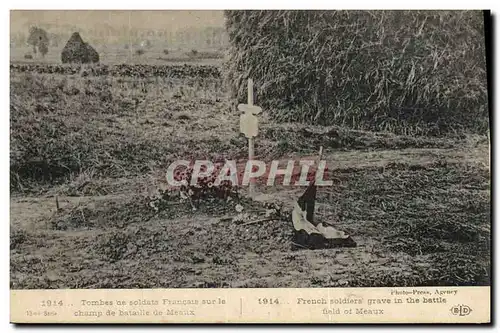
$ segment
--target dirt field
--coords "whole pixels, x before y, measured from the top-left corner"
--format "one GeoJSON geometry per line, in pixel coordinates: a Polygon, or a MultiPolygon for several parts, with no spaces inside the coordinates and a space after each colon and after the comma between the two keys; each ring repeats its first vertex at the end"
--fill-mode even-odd
{"type": "MultiPolygon", "coordinates": [[[[295,158],[314,155],[321,144],[334,186],[318,190],[317,217],[350,234],[358,247],[321,250],[296,250],[291,247],[292,224],[288,219],[245,226],[232,222],[236,202],[209,200],[202,202],[195,212],[189,204],[174,202],[158,213],[148,206],[147,195],[164,186],[164,173],[171,160],[221,156],[243,160],[246,155],[246,140],[238,132],[238,112],[226,95],[219,76],[134,76],[21,72],[11,68],[11,289],[90,288],[295,287],[465,285],[488,285],[490,276],[490,182],[488,137],[457,135],[442,138],[398,136],[388,133],[372,133],[338,128],[274,123],[263,115],[255,153],[264,160],[295,158]],[[42,156],[43,161],[33,161],[32,155],[42,156]],[[56,194],[61,210],[56,211],[56,194]]],[[[264,215],[263,202],[282,201],[288,210],[304,189],[279,186],[269,187],[259,186],[255,200],[248,199],[242,190],[241,203],[246,211],[264,215]]]]}

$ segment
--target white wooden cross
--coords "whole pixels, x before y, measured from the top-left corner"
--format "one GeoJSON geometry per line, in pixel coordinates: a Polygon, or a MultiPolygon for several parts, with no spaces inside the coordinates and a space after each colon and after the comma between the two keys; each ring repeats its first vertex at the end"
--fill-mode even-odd
{"type": "MultiPolygon", "coordinates": [[[[253,80],[248,78],[248,97],[247,104],[239,104],[238,109],[244,113],[240,117],[240,131],[248,138],[249,148],[249,161],[253,160],[254,156],[254,139],[258,134],[258,119],[256,115],[260,114],[262,110],[260,107],[253,105],[254,100],[253,91],[253,80]]],[[[249,196],[252,197],[254,193],[254,180],[252,177],[249,184],[249,196]]]]}

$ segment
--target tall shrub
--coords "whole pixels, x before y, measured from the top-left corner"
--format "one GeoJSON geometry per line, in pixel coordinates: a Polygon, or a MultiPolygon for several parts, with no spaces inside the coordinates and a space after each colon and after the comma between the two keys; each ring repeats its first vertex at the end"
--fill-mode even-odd
{"type": "Polygon", "coordinates": [[[225,65],[225,77],[234,97],[243,103],[246,99],[246,78],[253,77],[256,89],[256,101],[279,120],[347,126],[359,129],[385,130],[410,134],[439,134],[455,131],[485,132],[488,127],[487,92],[483,22],[482,12],[475,11],[225,11],[230,47],[225,65]]]}

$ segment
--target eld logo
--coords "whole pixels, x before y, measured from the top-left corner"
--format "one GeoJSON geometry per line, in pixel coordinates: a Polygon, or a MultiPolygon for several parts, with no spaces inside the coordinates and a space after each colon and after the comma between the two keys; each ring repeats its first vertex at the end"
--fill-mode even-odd
{"type": "Polygon", "coordinates": [[[453,307],[450,310],[453,315],[465,316],[469,315],[472,311],[472,310],[469,306],[465,305],[457,305],[453,307]]]}

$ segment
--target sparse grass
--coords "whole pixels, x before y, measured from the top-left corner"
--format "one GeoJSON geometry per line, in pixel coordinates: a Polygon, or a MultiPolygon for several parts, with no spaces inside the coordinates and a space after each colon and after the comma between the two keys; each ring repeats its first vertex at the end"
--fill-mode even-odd
{"type": "Polygon", "coordinates": [[[347,173],[333,173],[337,187],[320,194],[319,202],[327,201],[336,208],[337,215],[329,215],[329,219],[342,221],[349,233],[359,236],[365,234],[381,239],[382,252],[411,256],[415,258],[428,258],[429,267],[423,271],[416,264],[411,268],[413,272],[409,275],[402,272],[389,276],[352,276],[350,284],[354,286],[399,286],[406,279],[406,285],[466,285],[489,284],[490,250],[490,180],[488,171],[477,167],[460,164],[435,163],[415,169],[404,165],[389,166],[382,171],[365,169],[347,173]],[[356,221],[363,221],[364,230],[356,221]]]}
{"type": "MultiPolygon", "coordinates": [[[[94,68],[87,68],[87,76],[27,73],[11,73],[11,190],[23,192],[37,190],[37,184],[68,184],[63,193],[107,193],[94,186],[83,189],[90,181],[89,177],[96,179],[137,176],[178,156],[204,156],[223,153],[237,158],[245,156],[246,142],[237,130],[238,114],[232,110],[219,78],[173,78],[93,75],[94,68]],[[185,129],[186,136],[175,130],[180,126],[185,129]]],[[[270,157],[280,157],[296,151],[307,153],[315,152],[320,144],[327,149],[396,149],[411,147],[434,147],[449,148],[471,138],[467,136],[457,136],[440,139],[358,131],[337,127],[316,127],[285,124],[268,123],[264,120],[261,130],[260,152],[270,157]]]]}
{"type": "MultiPolygon", "coordinates": [[[[436,164],[412,170],[400,165],[383,171],[366,169],[347,173],[332,171],[337,180],[334,187],[318,190],[318,205],[328,205],[328,210],[319,209],[317,216],[352,235],[360,244],[359,248],[310,251],[292,251],[290,243],[292,228],[290,221],[276,221],[259,225],[245,226],[218,219],[230,215],[234,208],[230,203],[205,203],[201,211],[193,212],[188,204],[172,204],[172,209],[155,214],[139,197],[127,196],[89,200],[84,204],[67,206],[50,218],[47,228],[30,231],[13,230],[12,268],[13,276],[12,284],[18,288],[42,288],[58,286],[68,288],[110,288],[201,287],[205,284],[228,287],[336,287],[490,285],[489,210],[489,178],[486,171],[462,164],[436,164]],[[48,271],[60,271],[56,281],[46,280],[48,271]],[[286,274],[287,270],[294,270],[293,279],[286,274]],[[29,270],[23,266],[31,262],[29,270]]],[[[241,202],[247,211],[264,212],[261,204],[245,200],[241,202]]]]}
{"type": "Polygon", "coordinates": [[[87,205],[75,206],[68,209],[63,209],[55,214],[50,221],[50,228],[54,230],[80,230],[85,229],[90,230],[94,229],[117,228],[122,228],[128,224],[146,221],[155,215],[153,210],[148,207],[144,197],[140,196],[134,196],[127,198],[122,197],[118,200],[104,202],[106,203],[94,203],[87,205]]]}
{"type": "Polygon", "coordinates": [[[263,125],[260,131],[262,140],[270,140],[273,144],[273,153],[279,156],[288,152],[298,151],[297,150],[309,153],[316,153],[317,147],[322,146],[327,149],[336,150],[365,149],[393,149],[416,148],[430,148],[434,147],[445,148],[450,148],[455,146],[465,140],[466,136],[450,136],[442,138],[436,138],[421,136],[396,135],[390,132],[374,132],[355,130],[344,128],[337,126],[316,126],[300,124],[286,123],[277,124],[273,123],[269,125],[263,125]]]}
{"type": "MultiPolygon", "coordinates": [[[[174,144],[175,136],[169,121],[188,110],[203,112],[188,100],[198,99],[204,107],[216,107],[221,101],[217,94],[217,80],[183,80],[180,84],[173,79],[133,79],[106,77],[71,77],[24,73],[12,75],[11,88],[11,189],[19,191],[29,191],[32,186],[32,181],[56,184],[78,175],[91,174],[95,177],[120,177],[140,174],[149,171],[151,165],[167,161],[179,152],[174,144]]],[[[200,147],[197,151],[201,152],[206,147],[200,147]]]]}
{"type": "MultiPolygon", "coordinates": [[[[357,248],[314,251],[295,251],[290,248],[291,222],[282,220],[259,225],[243,226],[219,219],[234,214],[234,205],[206,201],[195,212],[190,205],[172,202],[168,209],[157,213],[148,206],[143,192],[161,187],[166,166],[174,159],[229,157],[246,159],[248,142],[238,131],[238,114],[231,105],[219,77],[168,77],[144,75],[97,75],[90,69],[89,74],[23,73],[11,71],[11,191],[16,214],[11,225],[11,288],[18,288],[277,287],[399,286],[436,285],[488,285],[490,277],[490,175],[485,160],[487,138],[481,135],[450,135],[440,138],[354,130],[339,126],[315,126],[276,122],[263,115],[256,153],[265,159],[297,157],[316,154],[319,145],[324,145],[326,156],[342,159],[338,169],[330,169],[334,187],[318,190],[318,216],[350,234],[361,245],[357,248]],[[61,210],[54,212],[54,194],[59,195],[61,210]]],[[[242,198],[245,208],[262,213],[256,203],[242,198]]],[[[279,197],[282,188],[272,187],[269,194],[279,197]]]]}
{"type": "Polygon", "coordinates": [[[187,53],[186,54],[187,56],[192,59],[222,59],[224,55],[220,52],[214,51],[199,51],[195,49],[194,49],[187,53]]]}
{"type": "Polygon", "coordinates": [[[14,250],[20,247],[30,236],[26,231],[26,230],[18,228],[11,228],[10,233],[10,250],[14,250]]]}

